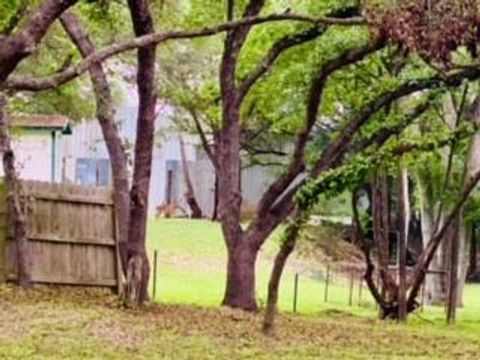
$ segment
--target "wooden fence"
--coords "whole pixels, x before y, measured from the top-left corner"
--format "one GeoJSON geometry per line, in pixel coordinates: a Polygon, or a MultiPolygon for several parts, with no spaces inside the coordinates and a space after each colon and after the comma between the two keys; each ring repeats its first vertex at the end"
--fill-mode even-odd
{"type": "MultiPolygon", "coordinates": [[[[104,188],[87,187],[69,184],[56,184],[32,181],[21,181],[22,196],[27,212],[28,245],[30,254],[32,273],[32,282],[37,283],[89,286],[97,286],[119,288],[121,275],[117,238],[117,230],[111,190],[104,188]]],[[[14,280],[16,276],[15,245],[11,223],[9,218],[5,186],[0,186],[0,280],[14,280]]]]}

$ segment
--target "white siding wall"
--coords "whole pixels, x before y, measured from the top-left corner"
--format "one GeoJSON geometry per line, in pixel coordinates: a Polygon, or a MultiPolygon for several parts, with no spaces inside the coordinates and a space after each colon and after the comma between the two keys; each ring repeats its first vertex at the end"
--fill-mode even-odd
{"type": "MultiPolygon", "coordinates": [[[[51,131],[45,130],[25,130],[20,131],[12,136],[12,148],[14,152],[16,160],[16,167],[20,177],[23,179],[43,181],[52,181],[52,144],[51,131]]],[[[57,156],[56,163],[57,170],[62,166],[57,156]]],[[[3,176],[3,167],[0,167],[0,176],[3,176]]],[[[58,140],[61,141],[61,137],[57,132],[58,140]]],[[[59,172],[56,170],[56,176],[59,176],[59,172]]],[[[56,177],[55,180],[58,181],[60,177],[56,177]]]]}
{"type": "MultiPolygon", "coordinates": [[[[100,127],[97,120],[84,120],[73,125],[73,134],[65,138],[62,147],[62,158],[65,165],[65,169],[64,174],[67,181],[75,182],[76,160],[79,158],[91,158],[95,159],[108,158],[108,154],[100,127]]],[[[154,214],[156,206],[165,202],[165,196],[167,171],[166,166],[167,161],[176,161],[181,162],[180,148],[179,143],[178,136],[174,134],[169,134],[166,138],[158,136],[156,138],[156,144],[153,155],[152,169],[151,188],[149,202],[149,213],[154,214]]],[[[128,104],[118,109],[117,113],[118,125],[122,137],[127,144],[133,145],[135,141],[136,129],[136,108],[132,104],[128,104]]],[[[194,137],[188,135],[183,137],[186,144],[186,153],[188,161],[194,161],[196,156],[194,137]]],[[[169,108],[160,113],[156,126],[157,131],[161,128],[167,128],[170,124],[168,114],[172,112],[169,108]]],[[[183,181],[177,186],[181,187],[180,194],[183,194],[183,181]]],[[[129,153],[133,155],[133,149],[129,149],[129,153]]]]}

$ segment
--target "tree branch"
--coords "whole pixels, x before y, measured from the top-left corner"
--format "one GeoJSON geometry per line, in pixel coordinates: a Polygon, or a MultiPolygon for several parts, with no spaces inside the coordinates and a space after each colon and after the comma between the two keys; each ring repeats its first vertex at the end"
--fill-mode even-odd
{"type": "Polygon", "coordinates": [[[52,23],[67,9],[78,0],[44,0],[24,27],[14,34],[6,37],[0,37],[0,83],[2,83],[14,70],[20,61],[31,54],[45,34],[52,23]]]}
{"type": "Polygon", "coordinates": [[[196,129],[201,141],[204,150],[212,164],[216,169],[218,167],[216,154],[212,151],[211,147],[208,141],[204,130],[202,126],[199,118],[196,112],[192,106],[187,109],[191,116],[194,122],[195,126],[196,129]]]}
{"type": "Polygon", "coordinates": [[[253,71],[249,73],[245,79],[240,85],[238,91],[240,98],[244,98],[248,93],[251,88],[271,67],[282,53],[283,52],[288,49],[305,43],[315,39],[326,32],[327,27],[325,26],[318,27],[316,26],[295,34],[287,35],[276,41],[262,61],[253,71]]]}
{"type": "Polygon", "coordinates": [[[359,129],[367,122],[370,117],[381,109],[391,104],[395,101],[406,96],[423,90],[436,88],[444,85],[451,86],[459,86],[464,79],[473,80],[480,77],[480,68],[470,68],[470,69],[452,74],[447,76],[437,76],[406,82],[395,89],[391,91],[384,93],[368,104],[342,129],[340,137],[335,141],[329,144],[323,152],[321,157],[314,167],[313,174],[317,175],[327,169],[343,155],[345,148],[359,129]]]}
{"type": "MultiPolygon", "coordinates": [[[[310,134],[317,120],[317,115],[321,100],[324,88],[330,75],[334,72],[342,68],[361,60],[370,54],[380,49],[384,46],[383,40],[377,39],[365,45],[349,49],[345,51],[337,57],[329,61],[323,65],[315,76],[310,88],[307,101],[307,114],[304,126],[297,134],[296,141],[291,161],[287,169],[268,189],[264,194],[259,204],[259,219],[264,217],[268,211],[270,207],[276,200],[290,185],[305,168],[304,159],[304,152],[307,145],[310,134]]],[[[255,220],[251,226],[257,226],[255,220]]]]}
{"type": "Polygon", "coordinates": [[[356,153],[374,144],[379,147],[383,145],[386,141],[394,135],[398,135],[408,126],[413,123],[416,119],[422,115],[429,109],[431,105],[430,99],[416,106],[413,111],[406,115],[399,123],[392,127],[386,127],[379,130],[369,137],[350,144],[346,149],[344,153],[356,153]]]}
{"type": "MultiPolygon", "coordinates": [[[[347,19],[338,19],[321,17],[317,18],[302,15],[288,14],[272,14],[262,17],[254,16],[245,18],[206,28],[193,30],[175,30],[150,34],[123,41],[100,50],[96,53],[89,56],[79,63],[70,67],[63,71],[44,78],[33,78],[26,76],[11,76],[2,84],[2,88],[14,90],[39,91],[50,89],[66,83],[86,72],[92,64],[104,61],[111,57],[121,53],[139,48],[174,40],[185,39],[190,39],[211,36],[240,27],[249,26],[278,21],[294,21],[315,24],[320,24],[343,25],[347,26],[364,25],[364,21],[357,18],[347,19]]],[[[0,82],[14,69],[7,73],[0,65],[0,82]]],[[[2,64],[2,58],[0,53],[0,64],[2,64]]],[[[0,41],[1,48],[3,42],[0,41]]]]}
{"type": "Polygon", "coordinates": [[[464,190],[459,199],[450,213],[446,218],[441,228],[434,234],[432,236],[426,248],[420,257],[416,265],[415,265],[412,278],[414,279],[408,299],[407,307],[411,307],[415,303],[416,298],[424,280],[428,270],[428,268],[441,242],[445,237],[446,233],[469,197],[472,191],[473,191],[480,180],[480,172],[477,172],[467,183],[464,190]]]}

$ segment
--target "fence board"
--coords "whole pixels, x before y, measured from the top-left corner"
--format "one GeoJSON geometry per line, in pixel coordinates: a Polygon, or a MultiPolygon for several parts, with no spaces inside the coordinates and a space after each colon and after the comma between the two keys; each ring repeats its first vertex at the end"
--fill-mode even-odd
{"type": "MultiPolygon", "coordinates": [[[[27,206],[27,227],[29,241],[28,245],[32,261],[32,280],[36,283],[45,283],[88,286],[102,286],[119,288],[121,275],[114,210],[111,190],[106,188],[87,187],[69,184],[55,184],[33,181],[22,181],[22,196],[27,206]]],[[[16,274],[15,245],[9,223],[6,202],[0,203],[0,280],[15,279],[16,274]]],[[[0,198],[5,196],[5,188],[0,185],[0,198]]]]}

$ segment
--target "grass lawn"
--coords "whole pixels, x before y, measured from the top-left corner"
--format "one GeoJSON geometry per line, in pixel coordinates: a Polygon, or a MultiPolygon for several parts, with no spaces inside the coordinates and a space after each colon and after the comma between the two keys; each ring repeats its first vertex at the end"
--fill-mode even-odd
{"type": "MultiPolygon", "coordinates": [[[[157,248],[158,258],[156,301],[161,303],[178,304],[192,304],[217,308],[221,301],[225,285],[226,251],[219,225],[208,221],[200,220],[164,219],[150,221],[148,232],[148,245],[150,254],[157,248]]],[[[323,278],[312,270],[312,264],[307,265],[293,255],[288,264],[281,285],[279,300],[280,311],[292,312],[294,274],[300,272],[298,296],[298,312],[305,314],[315,314],[327,310],[339,310],[357,315],[375,316],[375,309],[367,289],[363,286],[361,299],[359,299],[359,281],[355,278],[353,296],[353,306],[349,306],[349,279],[334,277],[328,291],[328,302],[324,302],[325,282],[325,269],[319,268],[317,272],[322,274],[323,278]]],[[[277,232],[263,247],[257,263],[257,296],[260,305],[265,302],[268,279],[272,264],[272,259],[277,248],[279,234],[277,232]]],[[[459,327],[477,327],[480,334],[480,285],[467,285],[465,292],[465,309],[458,309],[459,327]]],[[[427,322],[443,323],[444,313],[443,308],[426,307],[424,312],[412,316],[413,322],[427,322]]]]}
{"type": "Polygon", "coordinates": [[[220,308],[153,304],[138,310],[128,310],[120,308],[115,296],[81,289],[37,289],[27,293],[11,286],[1,285],[0,293],[0,359],[201,359],[357,359],[429,359],[479,359],[480,343],[478,334],[468,333],[453,328],[435,327],[428,323],[404,326],[377,321],[371,318],[360,317],[340,312],[323,312],[316,316],[284,315],[279,318],[277,332],[272,336],[264,336],[260,331],[261,315],[220,308]]]}
{"type": "MultiPolygon", "coordinates": [[[[226,251],[219,225],[208,221],[199,220],[195,221],[179,219],[151,220],[148,232],[148,242],[149,252],[153,261],[153,250],[157,250],[158,260],[156,300],[163,303],[188,304],[207,306],[218,306],[222,298],[225,283],[226,261],[226,251]]],[[[303,262],[293,257],[288,264],[282,281],[279,302],[280,310],[292,311],[294,281],[295,273],[299,273],[297,310],[302,313],[314,313],[331,308],[349,309],[349,279],[332,278],[328,290],[328,303],[324,302],[325,282],[318,277],[325,276],[325,270],[319,268],[316,275],[310,264],[307,268],[303,262]]],[[[273,258],[277,249],[279,233],[276,233],[265,245],[260,254],[257,264],[257,297],[260,305],[265,302],[267,285],[273,258]]],[[[370,305],[370,309],[356,306],[356,313],[371,313],[373,305],[367,290],[363,287],[361,301],[362,305],[370,305]]],[[[355,281],[352,303],[358,305],[360,291],[357,278],[355,281]]]]}
{"type": "MultiPolygon", "coordinates": [[[[466,308],[459,310],[459,324],[453,327],[445,326],[443,308],[426,308],[424,313],[411,315],[408,324],[404,325],[376,320],[374,306],[358,306],[358,288],[355,288],[354,306],[348,306],[349,287],[346,279],[335,279],[329,290],[329,302],[324,302],[324,283],[313,270],[298,258],[292,258],[283,283],[280,298],[282,315],[278,317],[277,330],[272,336],[265,336],[260,332],[262,313],[251,314],[219,307],[223,292],[225,264],[225,251],[218,225],[205,221],[164,220],[151,222],[149,228],[149,251],[158,250],[157,301],[137,310],[122,309],[116,296],[100,290],[75,288],[67,289],[41,288],[26,292],[10,285],[0,285],[0,359],[229,359],[344,359],[348,360],[379,359],[480,359],[480,286],[467,287],[466,308]],[[300,273],[299,314],[291,314],[293,277],[296,272],[300,273]]],[[[258,297],[261,303],[265,296],[266,283],[276,244],[273,238],[262,251],[258,264],[258,297]]],[[[367,291],[363,288],[363,301],[368,300],[367,291]]]]}

